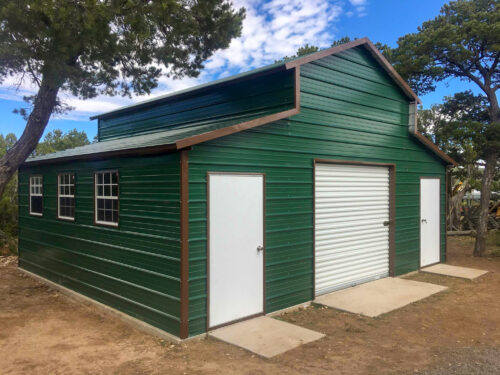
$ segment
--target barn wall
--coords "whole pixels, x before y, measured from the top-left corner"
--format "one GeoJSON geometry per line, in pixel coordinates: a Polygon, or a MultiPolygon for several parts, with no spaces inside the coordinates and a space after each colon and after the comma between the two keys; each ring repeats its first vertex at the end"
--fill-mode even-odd
{"type": "Polygon", "coordinates": [[[184,128],[213,125],[216,127],[227,126],[289,109],[293,106],[293,71],[283,71],[278,73],[254,78],[246,81],[232,82],[220,87],[215,87],[182,96],[167,101],[153,102],[150,107],[138,108],[132,108],[130,112],[117,115],[110,115],[99,120],[98,129],[98,137],[100,141],[130,136],[175,128],[184,128]]]}
{"type": "Polygon", "coordinates": [[[190,273],[189,328],[191,336],[205,331],[207,302],[206,263],[207,234],[206,229],[207,206],[206,173],[212,171],[259,172],[266,174],[266,301],[265,308],[267,313],[313,299],[313,162],[314,158],[353,160],[396,164],[396,249],[395,272],[399,275],[419,268],[419,176],[435,176],[441,178],[442,226],[442,251],[444,260],[445,242],[445,167],[439,159],[408,134],[408,99],[363,48],[357,48],[301,66],[301,113],[291,118],[194,146],[189,155],[189,231],[190,273]]]}
{"type": "Polygon", "coordinates": [[[165,156],[117,158],[107,160],[86,162],[78,161],[21,168],[19,175],[19,208],[20,230],[19,235],[20,267],[133,316],[175,335],[179,334],[180,298],[180,201],[179,154],[170,154],[165,156]],[[120,218],[118,228],[94,225],[94,201],[93,172],[101,170],[115,169],[119,171],[120,218]],[[57,173],[76,173],[76,220],[72,222],[57,220],[57,173]],[[44,184],[43,217],[29,216],[29,178],[30,174],[42,174],[44,184]]]}

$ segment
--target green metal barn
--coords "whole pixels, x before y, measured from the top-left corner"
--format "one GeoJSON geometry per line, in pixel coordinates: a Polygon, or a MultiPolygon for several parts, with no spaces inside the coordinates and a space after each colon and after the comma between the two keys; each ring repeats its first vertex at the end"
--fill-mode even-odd
{"type": "Polygon", "coordinates": [[[19,267],[120,311],[180,338],[195,336],[219,326],[315,300],[315,296],[379,278],[406,273],[445,260],[446,169],[454,162],[416,130],[416,106],[421,101],[366,38],[289,61],[283,62],[96,116],[98,120],[98,143],[27,160],[19,170],[19,267]]]}

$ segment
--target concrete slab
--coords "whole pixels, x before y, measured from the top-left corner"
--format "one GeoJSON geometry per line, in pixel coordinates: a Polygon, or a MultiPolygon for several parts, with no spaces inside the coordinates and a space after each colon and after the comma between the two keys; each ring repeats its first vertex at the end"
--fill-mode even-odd
{"type": "Polygon", "coordinates": [[[463,278],[471,280],[475,279],[487,273],[488,271],[463,267],[455,266],[444,264],[437,264],[421,269],[422,272],[424,272],[442,275],[460,278],[463,278]]]}
{"type": "Polygon", "coordinates": [[[382,279],[338,291],[317,297],[315,302],[329,307],[370,317],[375,317],[400,308],[446,289],[444,286],[404,279],[387,277],[382,279]]]}
{"type": "Polygon", "coordinates": [[[320,339],[326,335],[301,327],[266,316],[262,316],[216,329],[208,334],[212,337],[247,350],[265,358],[270,358],[299,346],[320,339]]]}

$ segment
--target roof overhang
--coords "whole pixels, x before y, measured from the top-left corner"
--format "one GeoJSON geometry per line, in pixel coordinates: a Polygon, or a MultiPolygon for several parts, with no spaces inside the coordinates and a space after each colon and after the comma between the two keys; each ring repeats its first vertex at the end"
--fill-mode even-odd
{"type": "MultiPolygon", "coordinates": [[[[170,152],[190,147],[200,143],[205,142],[293,116],[300,113],[300,66],[327,56],[333,55],[352,48],[363,46],[374,58],[407,96],[410,100],[410,107],[415,109],[410,114],[409,133],[448,164],[457,165],[457,163],[417,130],[417,110],[416,106],[422,102],[409,86],[368,38],[361,38],[348,43],[333,47],[302,57],[286,62],[282,62],[231,77],[164,96],[96,116],[90,119],[109,117],[117,115],[140,108],[156,105],[157,103],[181,98],[194,92],[199,92],[243,80],[254,78],[259,75],[268,74],[282,70],[294,69],[294,108],[226,127],[187,137],[165,145],[150,147],[153,152],[147,152],[146,150],[133,148],[127,150],[113,151],[99,154],[98,157],[109,157],[117,155],[133,155],[149,153],[170,152]]],[[[64,159],[55,157],[39,160],[25,161],[30,164],[61,160],[64,159]]],[[[96,158],[97,154],[91,154],[91,156],[83,155],[74,156],[73,159],[96,158]]]]}

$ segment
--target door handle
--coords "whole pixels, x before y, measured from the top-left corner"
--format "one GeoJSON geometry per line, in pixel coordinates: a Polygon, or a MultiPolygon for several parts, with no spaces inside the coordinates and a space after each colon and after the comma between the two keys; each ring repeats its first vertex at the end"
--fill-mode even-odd
{"type": "Polygon", "coordinates": [[[385,221],[384,220],[383,225],[386,226],[390,225],[391,221],[390,220],[389,221],[385,221]]]}
{"type": "Polygon", "coordinates": [[[427,223],[427,220],[426,219],[422,219],[421,222],[423,223],[427,223]]]}
{"type": "Polygon", "coordinates": [[[263,246],[258,246],[257,249],[258,252],[260,252],[264,250],[263,246]]]}

